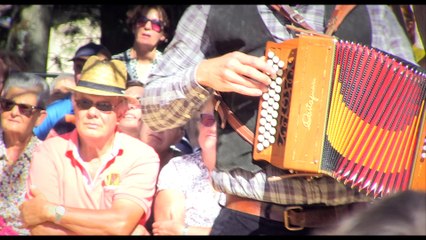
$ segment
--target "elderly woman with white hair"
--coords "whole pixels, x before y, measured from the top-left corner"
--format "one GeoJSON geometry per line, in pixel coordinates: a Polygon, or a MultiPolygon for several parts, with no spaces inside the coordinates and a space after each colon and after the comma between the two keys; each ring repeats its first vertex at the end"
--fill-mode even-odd
{"type": "Polygon", "coordinates": [[[26,189],[26,182],[33,150],[40,141],[33,133],[32,129],[43,121],[46,115],[45,107],[49,96],[49,86],[44,79],[36,75],[28,73],[10,73],[4,84],[0,99],[0,120],[1,122],[0,135],[0,235],[28,235],[29,231],[22,227],[20,220],[20,213],[18,207],[24,200],[26,189]]]}

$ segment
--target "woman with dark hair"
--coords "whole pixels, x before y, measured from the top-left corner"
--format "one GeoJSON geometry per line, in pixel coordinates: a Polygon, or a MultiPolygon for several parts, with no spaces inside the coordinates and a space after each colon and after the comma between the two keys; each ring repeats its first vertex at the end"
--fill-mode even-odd
{"type": "Polygon", "coordinates": [[[167,33],[166,29],[170,23],[166,11],[162,6],[156,5],[147,5],[145,6],[139,5],[127,12],[127,24],[129,25],[134,36],[134,41],[132,47],[121,53],[115,55],[111,58],[120,60],[126,63],[128,74],[128,81],[138,81],[145,85],[152,67],[162,54],[157,48],[161,42],[167,42],[167,33]]]}

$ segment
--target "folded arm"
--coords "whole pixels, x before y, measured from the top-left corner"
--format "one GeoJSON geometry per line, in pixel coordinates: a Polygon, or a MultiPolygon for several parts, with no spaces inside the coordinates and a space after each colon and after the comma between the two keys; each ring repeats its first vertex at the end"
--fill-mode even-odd
{"type": "Polygon", "coordinates": [[[57,235],[61,234],[82,235],[130,235],[135,229],[144,213],[143,208],[131,200],[119,199],[115,200],[110,209],[100,210],[73,208],[65,206],[65,213],[59,222],[55,222],[56,218],[55,209],[57,205],[52,203],[48,202],[41,192],[37,192],[34,198],[28,200],[23,203],[20,208],[23,222],[25,226],[30,228],[33,235],[57,235]]]}

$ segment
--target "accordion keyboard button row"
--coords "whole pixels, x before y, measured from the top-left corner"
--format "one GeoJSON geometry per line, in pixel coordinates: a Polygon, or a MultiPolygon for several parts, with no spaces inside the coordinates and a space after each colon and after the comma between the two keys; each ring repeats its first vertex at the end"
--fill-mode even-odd
{"type": "Polygon", "coordinates": [[[258,151],[261,151],[275,143],[275,135],[277,131],[276,129],[278,121],[277,121],[279,106],[280,108],[279,102],[281,98],[280,93],[281,93],[283,80],[282,78],[283,72],[282,68],[285,66],[285,62],[279,59],[279,57],[275,55],[273,51],[269,51],[267,55],[267,64],[271,65],[276,72],[277,77],[271,81],[268,91],[262,95],[263,102],[261,104],[260,116],[259,121],[258,134],[257,139],[258,143],[256,147],[258,151]]]}

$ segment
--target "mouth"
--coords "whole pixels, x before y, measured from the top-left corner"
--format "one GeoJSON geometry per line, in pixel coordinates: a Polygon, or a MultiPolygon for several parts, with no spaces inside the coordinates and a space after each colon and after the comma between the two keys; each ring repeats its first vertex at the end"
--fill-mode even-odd
{"type": "Polygon", "coordinates": [[[132,114],[125,114],[124,117],[126,119],[137,119],[137,117],[132,114]]]}
{"type": "Polygon", "coordinates": [[[85,126],[90,129],[96,129],[100,126],[98,124],[92,123],[84,123],[84,127],[85,126]]]}
{"type": "Polygon", "coordinates": [[[141,34],[143,37],[151,37],[151,34],[145,32],[141,34]]]}
{"type": "Polygon", "coordinates": [[[20,123],[20,121],[16,118],[8,118],[7,121],[13,123],[20,123]]]}

